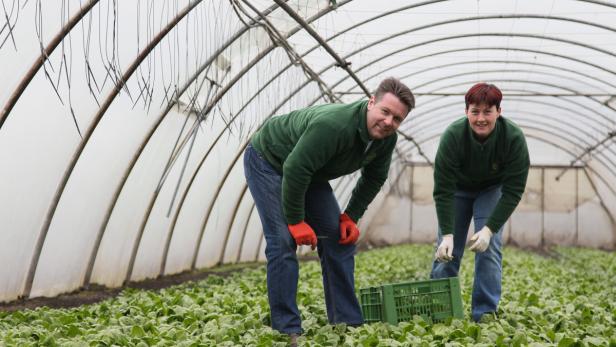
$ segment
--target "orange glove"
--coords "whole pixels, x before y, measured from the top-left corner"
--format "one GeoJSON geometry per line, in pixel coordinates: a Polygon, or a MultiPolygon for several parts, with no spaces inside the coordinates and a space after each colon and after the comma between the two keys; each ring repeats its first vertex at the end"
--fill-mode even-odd
{"type": "Polygon", "coordinates": [[[339,244],[347,245],[354,244],[358,240],[360,233],[359,229],[358,229],[356,224],[346,213],[340,214],[340,237],[339,244]]]}
{"type": "Polygon", "coordinates": [[[312,250],[316,249],[317,242],[317,238],[315,233],[313,229],[306,223],[303,221],[299,223],[292,225],[289,224],[288,227],[289,231],[293,237],[297,245],[311,245],[312,250]]]}

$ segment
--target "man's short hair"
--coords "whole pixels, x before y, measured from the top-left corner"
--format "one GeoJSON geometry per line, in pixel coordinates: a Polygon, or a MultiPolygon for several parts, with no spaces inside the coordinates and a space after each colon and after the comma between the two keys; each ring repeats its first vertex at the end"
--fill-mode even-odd
{"type": "Polygon", "coordinates": [[[399,99],[407,107],[409,113],[415,106],[415,99],[410,89],[403,83],[399,79],[392,77],[390,77],[383,80],[379,85],[374,94],[376,101],[378,101],[387,93],[391,93],[399,99]]]}
{"type": "Polygon", "coordinates": [[[470,104],[476,104],[474,105],[484,104],[489,107],[494,106],[499,110],[502,97],[502,93],[500,89],[494,85],[486,83],[480,82],[471,87],[467,92],[465,96],[465,102],[467,111],[470,104]]]}

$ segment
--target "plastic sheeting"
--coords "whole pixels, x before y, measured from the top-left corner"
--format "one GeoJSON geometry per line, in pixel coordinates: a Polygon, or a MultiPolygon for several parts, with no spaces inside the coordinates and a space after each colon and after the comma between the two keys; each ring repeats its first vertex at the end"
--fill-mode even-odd
{"type": "MultiPolygon", "coordinates": [[[[365,97],[364,89],[373,90],[383,76],[399,76],[415,92],[418,104],[402,127],[388,182],[361,221],[363,243],[429,242],[434,236],[435,221],[429,172],[440,134],[452,120],[463,115],[463,94],[475,81],[494,81],[504,92],[503,113],[521,125],[527,136],[534,168],[524,202],[508,224],[512,242],[532,246],[551,242],[599,247],[613,243],[613,218],[616,214],[616,82],[616,4],[600,1],[417,1],[395,0],[377,3],[367,0],[294,0],[286,3],[316,32],[322,43],[272,1],[76,1],[49,2],[16,0],[4,3],[0,34],[0,104],[0,203],[0,301],[70,292],[93,283],[114,287],[132,281],[231,262],[263,260],[264,243],[257,214],[243,178],[240,155],[251,134],[270,116],[318,103],[352,101],[365,97]],[[552,180],[559,170],[545,165],[572,166],[559,181],[552,180]],[[575,200],[568,192],[577,184],[575,200]],[[539,202],[554,209],[536,209],[539,202]]],[[[348,202],[357,174],[331,182],[342,207],[348,202]]]]}
{"type": "MultiPolygon", "coordinates": [[[[503,240],[507,243],[522,247],[538,248],[556,245],[589,247],[614,250],[616,242],[616,231],[612,218],[583,168],[551,167],[535,167],[530,170],[526,188],[517,208],[503,228],[503,240]]],[[[379,210],[368,231],[368,243],[375,246],[391,245],[403,242],[435,242],[438,224],[432,194],[433,185],[432,168],[425,166],[409,166],[400,179],[406,181],[406,189],[389,194],[379,210]]],[[[475,229],[471,221],[469,239],[475,229]]]]}

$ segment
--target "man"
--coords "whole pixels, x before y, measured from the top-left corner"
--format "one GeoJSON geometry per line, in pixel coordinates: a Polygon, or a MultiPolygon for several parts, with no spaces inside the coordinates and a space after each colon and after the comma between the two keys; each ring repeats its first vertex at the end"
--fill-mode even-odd
{"type": "Polygon", "coordinates": [[[355,326],[364,323],[354,289],[354,261],[355,243],[360,236],[356,224],[387,178],[392,154],[397,141],[396,131],[414,105],[414,98],[409,88],[393,77],[381,82],[373,97],[367,100],[344,104],[326,104],[298,110],[271,119],[253,136],[244,156],[244,166],[246,179],[261,219],[266,243],[268,297],[273,328],[294,338],[302,332],[300,316],[296,302],[298,278],[297,245],[308,245],[317,249],[322,268],[322,273],[328,319],[331,324],[344,323],[355,326]],[[342,214],[328,181],[361,169],[361,175],[353,191],[349,204],[342,214]]]}
{"type": "Polygon", "coordinates": [[[433,197],[435,202],[439,226],[436,252],[431,275],[432,279],[457,276],[463,254],[471,218],[474,219],[475,234],[471,238],[470,250],[475,252],[475,274],[472,298],[472,320],[479,321],[484,314],[496,314],[501,292],[502,255],[501,248],[502,226],[514,211],[524,191],[529,169],[529,156],[524,135],[518,126],[501,115],[500,103],[502,98],[502,92],[493,84],[479,83],[469,89],[465,96],[466,116],[455,121],[449,126],[441,137],[435,160],[433,197]]]}

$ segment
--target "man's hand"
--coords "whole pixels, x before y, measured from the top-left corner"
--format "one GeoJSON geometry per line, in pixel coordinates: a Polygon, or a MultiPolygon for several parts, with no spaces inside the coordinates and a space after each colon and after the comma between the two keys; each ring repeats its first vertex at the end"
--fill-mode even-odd
{"type": "Polygon", "coordinates": [[[493,234],[491,230],[485,225],[481,230],[473,235],[470,240],[475,242],[468,249],[474,252],[484,252],[488,247],[490,243],[490,240],[493,234]]]}
{"type": "Polygon", "coordinates": [[[306,222],[303,221],[299,223],[292,225],[289,224],[288,227],[289,231],[293,237],[297,245],[311,245],[311,249],[314,250],[317,244],[317,239],[316,235],[314,231],[306,222]]]}
{"type": "Polygon", "coordinates": [[[442,235],[442,240],[437,249],[435,255],[436,260],[439,262],[450,262],[453,258],[453,248],[454,244],[453,239],[453,234],[442,235]]]}
{"type": "Polygon", "coordinates": [[[357,227],[356,223],[345,213],[341,214],[339,219],[340,221],[340,237],[339,244],[347,245],[354,244],[358,240],[360,233],[359,229],[357,227]]]}

